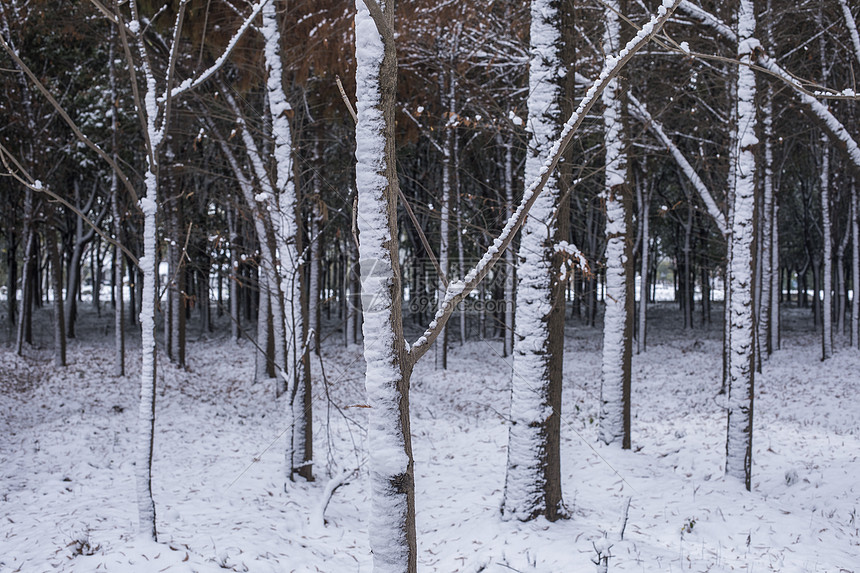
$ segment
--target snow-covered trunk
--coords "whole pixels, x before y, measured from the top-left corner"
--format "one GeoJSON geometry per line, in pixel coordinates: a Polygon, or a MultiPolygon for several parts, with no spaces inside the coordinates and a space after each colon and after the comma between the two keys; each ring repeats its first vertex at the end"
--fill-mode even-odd
{"type": "Polygon", "coordinates": [[[839,0],[840,5],[843,15],[845,25],[848,29],[855,57],[858,63],[860,63],[860,33],[858,33],[858,27],[850,8],[848,0],[839,0]]]}
{"type": "Polygon", "coordinates": [[[358,195],[359,254],[361,278],[367,401],[369,405],[367,430],[371,510],[368,528],[375,573],[414,573],[417,568],[417,549],[415,523],[415,489],[409,413],[409,380],[411,372],[402,327],[401,277],[398,263],[397,218],[396,208],[398,193],[394,141],[397,61],[394,43],[394,0],[385,0],[372,17],[363,0],[356,0],[355,30],[356,44],[356,180],[358,195]]]}
{"type": "Polygon", "coordinates": [[[851,309],[851,344],[856,348],[860,348],[860,288],[860,245],[860,221],[858,199],[856,180],[852,177],[851,184],[851,192],[852,214],[850,222],[851,226],[852,244],[852,273],[851,286],[852,292],[851,309]]]}
{"type": "MultiPolygon", "coordinates": [[[[138,420],[135,469],[140,533],[156,541],[156,517],[151,485],[155,416],[156,356],[155,331],[155,308],[157,268],[157,248],[156,229],[157,207],[157,162],[153,156],[146,174],[146,192],[140,201],[144,217],[144,228],[143,241],[144,255],[140,260],[143,282],[143,292],[141,300],[140,320],[142,332],[141,350],[142,354],[140,399],[138,420]]],[[[155,93],[148,93],[146,97],[151,99],[154,106],[155,93]]]]}
{"type": "Polygon", "coordinates": [[[312,205],[311,222],[310,265],[308,297],[308,311],[309,327],[308,332],[312,332],[312,350],[319,356],[320,326],[320,284],[322,249],[321,227],[322,217],[321,199],[319,177],[316,170],[313,175],[314,196],[312,205]]]}
{"type": "Polygon", "coordinates": [[[16,339],[16,354],[22,357],[24,342],[32,343],[28,335],[28,324],[31,320],[33,303],[32,298],[32,279],[34,262],[35,232],[33,225],[33,216],[34,212],[33,199],[33,193],[29,188],[25,190],[24,209],[24,226],[22,234],[24,245],[21,280],[21,297],[18,327],[16,339]]]}
{"type": "Polygon", "coordinates": [[[53,213],[49,219],[49,223],[45,228],[46,243],[50,260],[51,274],[51,287],[53,291],[54,365],[62,367],[66,366],[66,332],[64,326],[63,281],[63,271],[62,258],[57,239],[57,232],[53,225],[57,215],[53,213]]]}
{"type": "Polygon", "coordinates": [[[775,241],[775,229],[776,225],[774,201],[773,162],[773,121],[772,90],[769,84],[766,89],[765,96],[761,106],[762,114],[761,122],[764,141],[763,192],[761,245],[760,252],[761,259],[759,263],[762,275],[759,281],[761,297],[759,301],[758,324],[758,340],[765,342],[759,346],[764,350],[765,355],[769,356],[774,350],[773,339],[770,330],[772,326],[771,316],[773,312],[774,300],[778,295],[773,286],[773,275],[778,269],[773,266],[774,257],[771,250],[779,248],[775,241]]]}
{"type": "MultiPolygon", "coordinates": [[[[515,276],[515,268],[514,249],[511,247],[506,250],[504,258],[505,262],[504,305],[505,313],[503,355],[506,357],[511,355],[513,351],[515,306],[514,302],[515,276]]],[[[513,215],[514,209],[513,193],[514,189],[513,170],[513,145],[511,139],[504,139],[503,146],[505,151],[504,168],[504,180],[506,211],[509,218],[513,215]]]]}
{"type": "Polygon", "coordinates": [[[738,122],[738,108],[737,103],[738,85],[737,76],[732,76],[730,80],[729,91],[730,107],[729,167],[726,194],[728,207],[726,253],[726,260],[724,282],[724,310],[722,366],[722,373],[720,394],[727,393],[731,374],[731,361],[732,357],[731,346],[732,316],[731,299],[732,301],[731,281],[732,265],[731,265],[734,242],[731,235],[735,209],[735,193],[737,181],[738,159],[738,139],[739,135],[738,122]]]}
{"type": "Polygon", "coordinates": [[[297,476],[309,480],[313,479],[312,456],[312,427],[310,378],[307,369],[307,359],[304,349],[306,327],[302,299],[302,265],[300,245],[297,192],[293,178],[292,139],[288,113],[291,107],[284,90],[280,40],[282,36],[276,13],[277,2],[270,2],[263,7],[261,32],[265,42],[264,56],[267,73],[267,93],[274,137],[273,152],[275,167],[274,188],[277,194],[277,214],[274,218],[274,231],[281,267],[280,286],[283,292],[286,351],[286,366],[289,378],[291,433],[286,454],[291,481],[297,476]]]}
{"type": "MultiPolygon", "coordinates": [[[[553,174],[534,203],[522,228],[519,249],[517,253],[516,330],[521,336],[514,336],[507,466],[502,512],[505,517],[525,521],[543,515],[551,521],[563,516],[559,455],[559,435],[561,407],[561,366],[563,346],[551,343],[550,336],[563,336],[563,332],[553,331],[550,324],[553,313],[564,315],[563,291],[556,287],[560,281],[558,261],[553,245],[559,240],[556,209],[560,194],[557,175],[553,174]]],[[[542,166],[560,130],[561,66],[558,51],[560,38],[558,5],[549,0],[531,0],[529,85],[527,130],[531,133],[525,168],[525,181],[529,183],[540,177],[542,166]]]]}
{"type": "MultiPolygon", "coordinates": [[[[453,173],[454,181],[453,188],[454,192],[452,198],[454,202],[454,206],[456,225],[455,231],[457,238],[459,273],[461,274],[465,272],[465,257],[463,241],[463,233],[461,215],[461,206],[459,178],[459,140],[456,136],[456,131],[453,138],[453,173]]],[[[466,312],[465,305],[460,305],[459,322],[460,343],[465,345],[466,335],[466,312]]],[[[480,305],[481,310],[480,315],[482,322],[482,326],[486,323],[486,303],[480,305]]],[[[481,331],[481,337],[485,336],[484,328],[482,327],[481,331]]]]}
{"type": "MultiPolygon", "coordinates": [[[[823,299],[821,309],[822,339],[822,361],[830,358],[833,352],[832,341],[832,232],[830,212],[829,166],[830,160],[829,141],[826,135],[822,135],[821,140],[822,152],[820,174],[820,193],[822,220],[823,261],[822,280],[823,299]]],[[[816,300],[818,298],[818,283],[815,287],[816,300]]]]}
{"type": "MultiPolygon", "coordinates": [[[[439,254],[438,262],[441,270],[446,277],[449,273],[450,265],[449,243],[450,233],[450,211],[452,168],[452,149],[453,135],[455,131],[453,73],[447,90],[445,90],[444,82],[440,81],[440,91],[447,92],[446,96],[448,107],[447,119],[444,127],[445,135],[442,150],[442,185],[440,201],[440,221],[439,254]]],[[[447,369],[448,330],[446,326],[438,339],[436,350],[436,368],[447,369]]],[[[442,277],[437,278],[437,308],[441,305],[445,295],[447,287],[442,277]]]]}
{"type": "Polygon", "coordinates": [[[780,280],[781,274],[779,254],[779,216],[778,218],[779,208],[778,199],[775,194],[773,203],[771,236],[772,241],[771,256],[771,296],[769,322],[769,345],[771,352],[780,349],[780,312],[781,284],[780,280]]]}
{"type": "MultiPolygon", "coordinates": [[[[598,436],[606,445],[619,441],[624,449],[631,447],[630,426],[631,358],[632,348],[630,304],[633,300],[631,289],[632,242],[629,235],[631,212],[631,192],[628,182],[623,92],[618,79],[613,79],[603,93],[604,110],[603,114],[605,150],[605,187],[603,193],[606,214],[605,229],[605,268],[606,284],[601,387],[598,436]]],[[[604,53],[617,53],[621,46],[620,5],[617,0],[609,0],[604,7],[604,53]]]]}
{"type": "Polygon", "coordinates": [[[649,189],[642,193],[639,213],[641,229],[641,238],[640,297],[638,321],[637,353],[645,352],[647,347],[647,310],[649,290],[649,284],[648,280],[650,261],[650,201],[651,189],[649,184],[649,189]]]}
{"type": "MultiPolygon", "coordinates": [[[[754,379],[754,338],[755,334],[754,313],[755,226],[756,206],[755,178],[756,174],[755,148],[758,143],[756,135],[756,82],[753,70],[744,65],[737,67],[737,145],[731,241],[730,276],[731,305],[730,346],[731,357],[729,370],[726,474],[743,481],[747,489],[751,489],[754,379]]],[[[738,11],[738,59],[742,62],[750,62],[759,46],[755,38],[755,14],[752,0],[740,0],[738,11]]]]}

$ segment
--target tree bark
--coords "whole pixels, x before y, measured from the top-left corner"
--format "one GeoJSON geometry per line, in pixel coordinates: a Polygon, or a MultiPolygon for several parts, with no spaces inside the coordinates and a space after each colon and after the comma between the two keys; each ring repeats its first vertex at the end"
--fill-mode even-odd
{"type": "MultiPolygon", "coordinates": [[[[629,287],[632,283],[632,238],[629,232],[631,219],[632,197],[627,170],[625,115],[624,88],[618,79],[613,79],[603,93],[604,111],[603,117],[606,154],[604,195],[606,214],[606,287],[601,388],[598,436],[606,445],[619,441],[623,449],[631,448],[630,421],[631,365],[632,348],[630,304],[632,300],[629,287]]],[[[621,46],[620,18],[621,6],[616,0],[608,0],[604,10],[604,53],[617,53],[621,46]]]]}
{"type": "Polygon", "coordinates": [[[394,140],[394,119],[397,63],[394,42],[394,0],[385,0],[381,9],[376,4],[373,17],[364,2],[357,0],[355,17],[357,104],[356,147],[356,179],[358,194],[359,253],[362,290],[363,325],[365,345],[364,354],[367,365],[366,384],[368,404],[368,447],[371,499],[371,512],[369,530],[374,572],[379,573],[414,573],[417,568],[417,547],[415,523],[415,489],[409,413],[409,380],[411,373],[402,330],[400,275],[396,229],[398,187],[394,140]]]}
{"type": "MultiPolygon", "coordinates": [[[[758,143],[756,136],[756,82],[753,70],[741,64],[737,73],[737,124],[738,128],[732,229],[731,274],[730,284],[731,298],[730,378],[728,389],[727,443],[726,474],[743,482],[747,490],[751,488],[754,380],[754,338],[755,334],[754,313],[755,228],[756,206],[755,180],[756,170],[755,147],[758,143]]],[[[738,59],[743,62],[751,62],[757,43],[753,38],[755,31],[755,16],[752,0],[740,0],[738,11],[738,32],[739,38],[738,59]]]]}

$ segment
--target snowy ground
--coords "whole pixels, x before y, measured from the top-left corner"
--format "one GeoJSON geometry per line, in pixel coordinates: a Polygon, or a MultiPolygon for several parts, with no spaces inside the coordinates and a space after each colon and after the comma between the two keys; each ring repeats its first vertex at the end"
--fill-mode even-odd
{"type": "MultiPolygon", "coordinates": [[[[718,391],[721,367],[719,327],[682,331],[680,315],[668,304],[654,309],[647,353],[634,357],[634,450],[625,452],[596,443],[600,331],[570,323],[567,330],[563,436],[563,489],[571,519],[559,522],[510,523],[498,518],[505,468],[507,391],[511,370],[498,341],[473,341],[451,349],[448,371],[434,370],[431,354],[414,373],[412,398],[420,570],[444,572],[594,572],[595,547],[611,546],[608,571],[860,572],[860,403],[857,385],[860,354],[842,346],[830,362],[819,362],[820,342],[808,333],[809,311],[787,310],[783,349],[766,362],[757,382],[753,493],[723,476],[725,420],[718,391]],[[618,539],[629,499],[624,540],[618,539]]],[[[187,372],[161,362],[154,478],[160,545],[137,540],[131,443],[136,413],[138,353],[132,344],[128,377],[111,377],[112,334],[89,312],[78,325],[83,338],[70,344],[69,367],[58,371],[50,362],[50,328],[37,328],[37,346],[18,359],[0,334],[0,572],[130,571],[368,572],[371,566],[365,526],[368,513],[362,430],[365,411],[361,406],[363,364],[360,347],[342,348],[334,335],[324,344],[323,361],[329,385],[323,383],[319,361],[314,360],[316,483],[283,485],[284,404],[273,398],[272,384],[252,384],[253,352],[249,342],[232,343],[219,333],[200,340],[192,329],[187,372]],[[318,506],[330,477],[356,468],[360,471],[334,494],[321,525],[318,506]]]]}

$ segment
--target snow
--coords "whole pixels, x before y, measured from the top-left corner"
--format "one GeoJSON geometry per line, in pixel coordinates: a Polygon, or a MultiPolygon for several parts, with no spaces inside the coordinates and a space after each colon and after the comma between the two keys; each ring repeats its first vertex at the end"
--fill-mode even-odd
{"type": "MultiPolygon", "coordinates": [[[[420,571],[484,571],[488,573],[593,571],[593,545],[607,536],[612,546],[609,572],[682,571],[721,573],[740,571],[828,572],[857,569],[860,545],[854,512],[860,445],[860,410],[853,391],[860,353],[838,343],[833,359],[822,364],[809,310],[784,309],[783,350],[776,351],[757,380],[753,492],[722,476],[725,452],[725,414],[719,399],[720,327],[681,331],[673,302],[650,307],[648,352],[634,357],[633,451],[622,452],[596,442],[600,330],[568,323],[566,344],[562,436],[562,481],[572,519],[554,523],[502,521],[499,516],[506,456],[508,387],[511,362],[501,358],[501,341],[471,341],[451,348],[448,371],[435,371],[430,361],[417,366],[412,391],[420,571]],[[624,540],[617,539],[628,495],[632,497],[624,540]],[[681,529],[695,519],[691,532],[681,529]]],[[[134,572],[149,571],[337,571],[370,572],[366,451],[362,440],[368,408],[347,408],[326,422],[326,403],[318,363],[313,367],[317,462],[324,467],[327,432],[332,438],[331,478],[361,465],[360,476],[347,479],[330,500],[322,529],[313,525],[330,478],[283,488],[284,401],[274,399],[267,384],[252,384],[253,346],[229,342],[226,322],[212,339],[189,340],[189,372],[161,363],[153,484],[163,544],[135,540],[136,519],[133,468],[136,387],[129,382],[139,375],[139,342],[131,340],[128,378],[112,378],[112,336],[84,302],[77,341],[70,341],[69,368],[60,371],[51,364],[50,329],[35,328],[37,347],[19,359],[0,337],[0,571],[134,572]],[[94,555],[74,555],[73,542],[87,530],[94,555]]],[[[363,362],[358,346],[346,349],[330,341],[322,347],[332,398],[341,408],[364,403],[363,362]]],[[[48,324],[43,311],[36,326],[48,324]]]]}

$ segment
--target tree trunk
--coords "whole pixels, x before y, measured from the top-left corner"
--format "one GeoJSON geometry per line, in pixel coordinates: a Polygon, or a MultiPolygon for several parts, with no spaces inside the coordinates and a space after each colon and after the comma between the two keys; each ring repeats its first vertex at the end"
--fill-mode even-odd
{"type": "Polygon", "coordinates": [[[761,258],[759,264],[762,274],[758,282],[760,286],[760,292],[758,320],[758,339],[764,341],[763,347],[765,356],[769,356],[774,351],[773,338],[770,331],[772,327],[771,317],[775,304],[776,292],[773,286],[773,273],[777,270],[773,265],[774,259],[773,250],[779,247],[774,241],[776,224],[775,216],[773,180],[773,126],[772,91],[768,83],[762,104],[762,128],[764,144],[762,226],[760,254],[761,258]]]}
{"type": "Polygon", "coordinates": [[[33,224],[33,199],[31,190],[27,189],[25,193],[24,216],[24,230],[22,234],[24,245],[22,272],[22,293],[16,344],[16,354],[22,357],[24,343],[32,344],[31,329],[33,297],[32,279],[34,268],[38,264],[38,260],[34,256],[35,231],[33,224]]]}
{"type": "MultiPolygon", "coordinates": [[[[756,135],[756,80],[753,70],[745,66],[738,66],[737,87],[737,122],[738,128],[732,232],[731,273],[731,300],[730,377],[728,391],[727,441],[726,474],[743,482],[748,491],[751,487],[754,380],[754,339],[755,333],[754,314],[755,224],[756,208],[755,178],[756,164],[755,157],[756,135]]],[[[739,60],[746,63],[753,58],[755,19],[752,0],[740,0],[738,11],[739,60]]]]}
{"type": "Polygon", "coordinates": [[[649,256],[650,252],[650,187],[641,194],[640,213],[641,237],[640,295],[638,323],[637,353],[645,352],[647,345],[647,311],[649,291],[649,283],[648,279],[650,264],[649,256]]]}
{"type": "MultiPolygon", "coordinates": [[[[504,332],[503,356],[507,357],[513,354],[515,307],[514,301],[515,291],[515,269],[514,250],[511,246],[505,253],[505,275],[504,298],[504,311],[505,315],[504,332]]],[[[514,211],[513,190],[514,186],[513,169],[513,144],[512,139],[505,139],[503,143],[505,152],[504,171],[504,182],[506,206],[506,210],[508,217],[512,216],[514,211]]]]}
{"type": "Polygon", "coordinates": [[[394,43],[394,0],[386,0],[376,23],[363,2],[358,2],[355,16],[357,104],[356,144],[358,203],[359,248],[364,320],[365,359],[367,364],[366,384],[368,404],[368,447],[371,505],[369,532],[374,572],[379,573],[414,573],[417,568],[417,548],[415,522],[415,489],[409,413],[409,370],[402,328],[400,276],[398,261],[398,236],[390,231],[396,228],[397,181],[394,139],[394,118],[397,64],[394,43]]]}
{"type": "MultiPolygon", "coordinates": [[[[626,107],[623,100],[625,88],[614,78],[603,93],[604,111],[604,137],[606,152],[605,166],[606,246],[606,287],[601,387],[598,438],[607,444],[620,441],[623,449],[631,448],[630,422],[631,364],[632,347],[630,302],[632,304],[632,240],[629,232],[632,214],[632,194],[629,183],[626,149],[627,145],[625,123],[626,107]]],[[[604,10],[604,53],[617,53],[621,47],[620,16],[620,2],[609,0],[604,10]]]]}
{"type": "Polygon", "coordinates": [[[856,181],[852,177],[851,186],[851,199],[853,207],[851,221],[852,245],[852,272],[851,287],[852,291],[851,332],[851,339],[852,345],[856,348],[860,348],[860,289],[860,255],[860,215],[858,212],[860,205],[857,192],[856,181]]]}
{"type": "MultiPolygon", "coordinates": [[[[535,202],[521,231],[520,246],[517,254],[516,329],[521,335],[514,338],[507,468],[502,512],[505,517],[526,521],[542,515],[552,522],[564,516],[560,476],[559,443],[563,347],[564,293],[559,271],[561,259],[554,249],[555,243],[568,237],[560,234],[559,221],[565,213],[555,213],[560,195],[558,176],[553,174],[535,202]]],[[[539,177],[543,162],[560,130],[560,102],[563,92],[559,83],[561,65],[558,50],[561,35],[559,27],[560,16],[556,5],[545,0],[531,0],[531,59],[529,69],[528,124],[532,131],[526,158],[525,180],[528,184],[539,177]]]]}
{"type": "Polygon", "coordinates": [[[272,357],[269,353],[271,325],[272,317],[272,306],[271,293],[276,289],[275,285],[270,285],[265,272],[260,272],[259,292],[260,300],[258,307],[255,358],[255,371],[254,378],[255,382],[260,382],[269,378],[269,364],[272,357]]]}
{"type": "MultiPolygon", "coordinates": [[[[821,139],[822,149],[822,161],[820,175],[820,183],[822,218],[823,264],[822,282],[823,298],[820,316],[822,325],[822,361],[831,358],[833,351],[832,342],[832,238],[829,197],[829,139],[823,134],[821,139]]],[[[818,285],[816,281],[816,300],[818,300],[818,285]]]]}
{"type": "Polygon", "coordinates": [[[66,332],[64,326],[63,281],[63,266],[55,229],[49,224],[46,229],[46,241],[50,258],[53,295],[54,333],[54,362],[56,366],[66,367],[66,332]]]}

